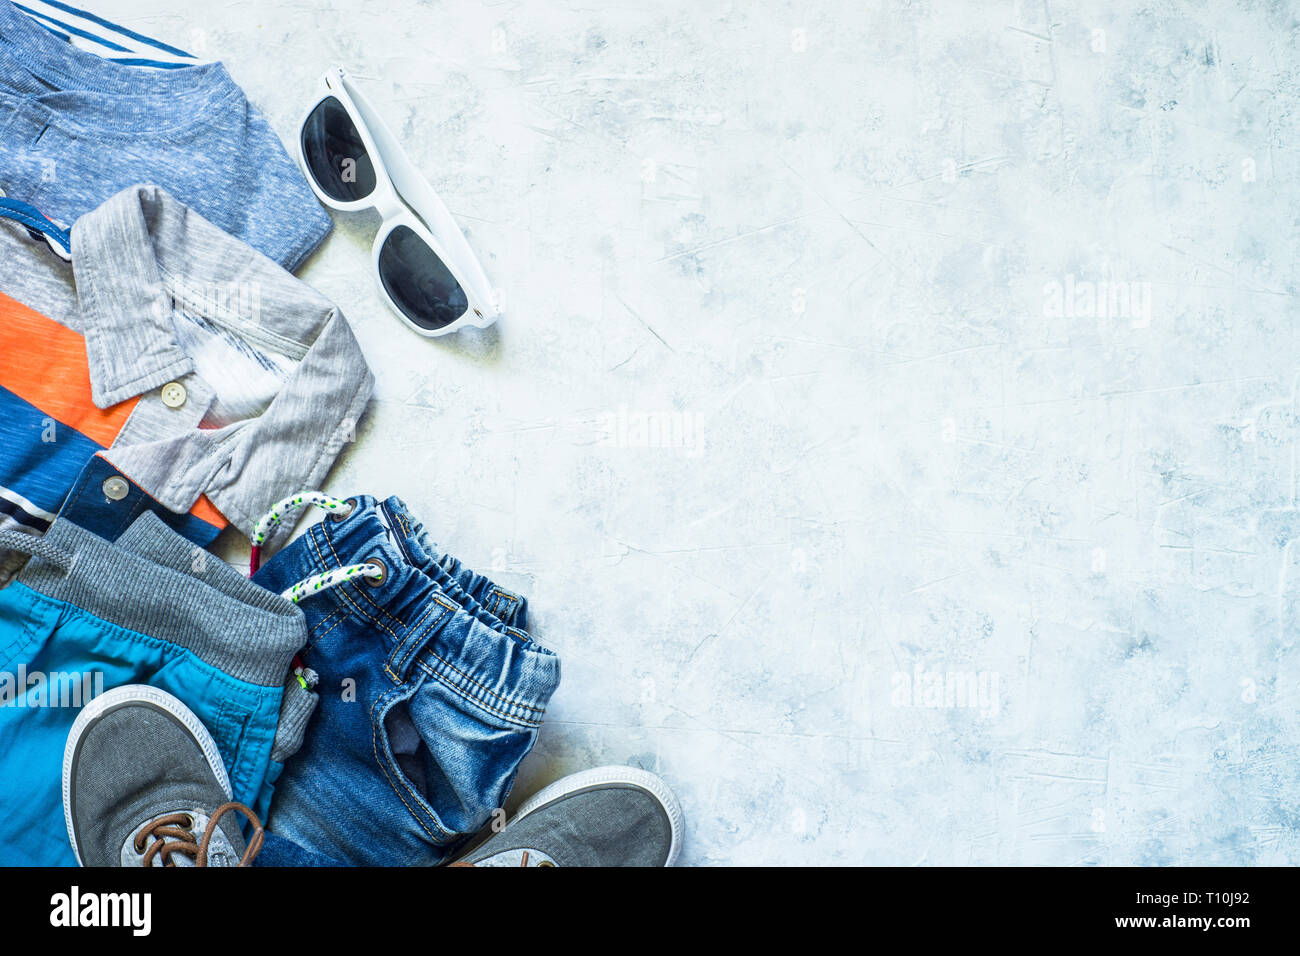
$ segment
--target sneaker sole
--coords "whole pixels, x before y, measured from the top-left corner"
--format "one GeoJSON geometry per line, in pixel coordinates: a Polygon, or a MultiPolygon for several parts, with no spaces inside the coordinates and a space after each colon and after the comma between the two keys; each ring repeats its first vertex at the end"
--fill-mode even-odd
{"type": "Polygon", "coordinates": [[[566,776],[542,789],[520,805],[511,821],[517,820],[566,795],[581,790],[614,784],[626,784],[646,790],[660,802],[669,820],[671,836],[670,848],[664,866],[673,866],[680,852],[683,813],[676,796],[663,780],[656,775],[633,767],[612,765],[594,768],[566,776]]]}
{"type": "Polygon", "coordinates": [[[188,730],[196,740],[227,799],[231,799],[231,786],[216,743],[198,717],[181,701],[166,691],[146,685],[129,685],[112,689],[94,699],[81,710],[73,724],[65,748],[62,771],[62,795],[67,833],[79,866],[84,866],[77,841],[72,818],[71,791],[71,779],[72,765],[82,737],[92,722],[124,705],[145,701],[168,713],[188,730]]]}

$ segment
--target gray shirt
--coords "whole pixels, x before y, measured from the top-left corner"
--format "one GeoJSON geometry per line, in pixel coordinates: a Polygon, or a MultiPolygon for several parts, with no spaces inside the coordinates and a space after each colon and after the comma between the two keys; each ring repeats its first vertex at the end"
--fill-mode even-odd
{"type": "MultiPolygon", "coordinates": [[[[83,336],[92,404],[100,410],[135,403],[102,455],[166,508],[181,514],[191,510],[202,494],[228,520],[247,535],[264,512],[281,497],[319,486],[343,446],[350,441],[373,388],[373,378],[345,318],[331,302],[244,242],[232,237],[154,185],[126,189],[76,221],[72,229],[72,263],[64,262],[15,222],[0,219],[0,292],[35,313],[36,329],[43,316],[83,336]]],[[[0,496],[27,502],[68,490],[42,487],[55,468],[32,467],[32,448],[0,448],[0,496]]],[[[0,355],[0,387],[23,377],[21,363],[37,361],[43,343],[34,334],[29,353],[0,355]]]]}

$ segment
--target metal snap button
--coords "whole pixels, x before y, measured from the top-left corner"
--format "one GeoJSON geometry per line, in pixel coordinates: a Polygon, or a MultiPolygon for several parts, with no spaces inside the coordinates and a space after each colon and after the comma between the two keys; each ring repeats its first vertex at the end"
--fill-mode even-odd
{"type": "Polygon", "coordinates": [[[102,486],[103,492],[107,498],[113,501],[120,501],[126,497],[129,491],[129,485],[123,478],[115,476],[105,480],[102,486]]]}
{"type": "Polygon", "coordinates": [[[178,382],[172,382],[163,386],[161,392],[162,401],[168,408],[178,408],[184,405],[187,399],[187,392],[185,387],[178,382]]]}

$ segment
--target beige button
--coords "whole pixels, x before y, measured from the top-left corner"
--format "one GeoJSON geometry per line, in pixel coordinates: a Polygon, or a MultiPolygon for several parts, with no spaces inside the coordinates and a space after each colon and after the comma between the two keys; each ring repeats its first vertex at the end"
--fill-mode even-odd
{"type": "Polygon", "coordinates": [[[185,404],[187,397],[187,393],[185,387],[181,384],[177,382],[172,382],[163,386],[161,392],[162,401],[168,408],[179,408],[185,404]]]}
{"type": "Polygon", "coordinates": [[[102,486],[102,490],[107,498],[114,501],[119,501],[123,499],[127,496],[129,489],[128,483],[122,478],[117,476],[106,479],[102,486]]]}

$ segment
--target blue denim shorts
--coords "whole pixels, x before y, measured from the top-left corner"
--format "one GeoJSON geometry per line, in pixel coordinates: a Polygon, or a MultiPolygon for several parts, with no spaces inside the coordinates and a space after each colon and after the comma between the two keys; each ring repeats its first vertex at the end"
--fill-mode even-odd
{"type": "Polygon", "coordinates": [[[447,861],[464,840],[482,828],[506,799],[521,761],[534,744],[548,702],[560,679],[559,657],[529,638],[526,601],[441,553],[400,500],[359,497],[348,517],[329,516],[268,561],[253,579],[268,590],[283,591],[315,573],[368,561],[380,563],[387,573],[379,583],[357,579],[302,600],[310,637],[301,660],[318,675],[319,704],[300,748],[276,782],[262,864],[436,865],[447,861]]]}

